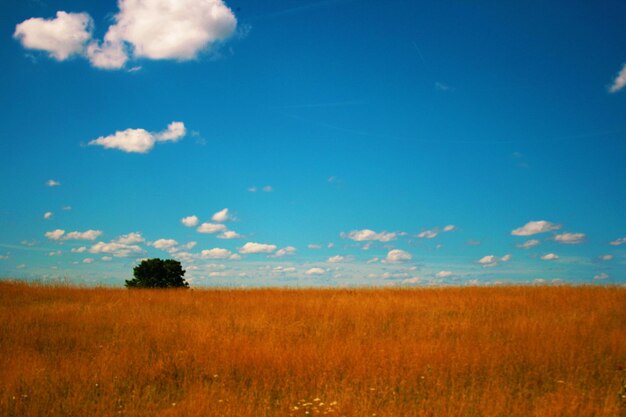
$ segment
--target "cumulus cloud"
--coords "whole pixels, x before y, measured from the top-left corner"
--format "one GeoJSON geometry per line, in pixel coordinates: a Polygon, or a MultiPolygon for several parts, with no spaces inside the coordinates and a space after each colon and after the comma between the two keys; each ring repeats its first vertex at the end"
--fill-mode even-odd
{"type": "Polygon", "coordinates": [[[252,242],[247,242],[244,246],[240,248],[239,252],[243,254],[269,253],[276,251],[277,247],[276,245],[268,244],[264,244],[252,242]]]}
{"type": "Polygon", "coordinates": [[[46,182],[46,186],[51,187],[57,187],[61,185],[62,184],[58,181],[53,179],[50,179],[46,182]]]}
{"type": "Polygon", "coordinates": [[[231,220],[232,218],[227,207],[217,212],[212,216],[212,220],[216,222],[224,222],[228,220],[231,220]]]}
{"type": "Polygon", "coordinates": [[[615,246],[619,246],[623,244],[626,244],[626,237],[622,237],[624,238],[619,238],[610,242],[610,245],[615,246]]]}
{"type": "Polygon", "coordinates": [[[59,239],[68,240],[94,240],[102,234],[102,231],[98,230],[89,230],[82,232],[74,231],[66,234],[64,230],[60,229],[56,229],[56,230],[44,233],[46,238],[53,240],[61,240],[59,239]]]}
{"type": "Polygon", "coordinates": [[[354,230],[348,233],[342,233],[341,237],[350,239],[356,241],[373,241],[388,242],[394,240],[396,237],[396,233],[383,231],[384,232],[377,233],[369,229],[365,229],[361,230],[354,230]]]}
{"type": "Polygon", "coordinates": [[[207,259],[227,259],[229,258],[234,254],[229,250],[221,248],[214,248],[212,249],[206,250],[202,250],[200,254],[202,258],[207,259]]]}
{"type": "Polygon", "coordinates": [[[435,238],[438,234],[438,232],[434,230],[427,230],[422,232],[417,235],[418,238],[425,238],[430,239],[435,238]]]}
{"type": "Polygon", "coordinates": [[[161,132],[152,133],[140,128],[136,129],[131,128],[123,131],[118,131],[112,135],[100,137],[89,142],[87,144],[101,146],[107,149],[117,149],[129,153],[146,153],[152,150],[156,142],[168,142],[166,141],[176,142],[186,135],[186,130],[184,123],[174,121],[168,125],[167,129],[161,132]]]}
{"type": "Polygon", "coordinates": [[[53,240],[59,240],[65,233],[65,231],[61,229],[55,229],[57,230],[47,232],[44,234],[46,238],[53,240]]]}
{"type": "Polygon", "coordinates": [[[617,75],[614,80],[612,84],[609,88],[609,92],[611,93],[615,93],[619,91],[624,88],[625,85],[626,87],[626,64],[624,64],[621,70],[617,75]]]}
{"type": "Polygon", "coordinates": [[[559,256],[553,253],[549,253],[540,257],[541,260],[550,261],[559,259],[559,256]]]}
{"type": "Polygon", "coordinates": [[[274,255],[274,257],[282,257],[287,255],[291,255],[295,253],[296,252],[296,248],[292,246],[287,246],[289,247],[282,248],[276,251],[276,252],[274,255]]]}
{"type": "Polygon", "coordinates": [[[51,212],[48,212],[44,213],[43,217],[45,220],[49,220],[53,217],[53,213],[51,212]]]}
{"type": "Polygon", "coordinates": [[[326,273],[327,272],[323,269],[318,267],[314,267],[309,269],[304,273],[307,275],[322,275],[326,273]]]}
{"type": "Polygon", "coordinates": [[[177,245],[179,245],[177,241],[173,239],[159,239],[151,243],[151,246],[161,250],[168,250],[172,248],[177,245]]]}
{"type": "Polygon", "coordinates": [[[65,60],[71,56],[82,53],[86,44],[91,38],[92,26],[93,26],[91,17],[85,13],[67,13],[63,11],[58,11],[54,19],[32,18],[28,19],[17,25],[13,36],[20,41],[24,48],[45,51],[53,58],[59,61],[65,60]]]}
{"type": "Polygon", "coordinates": [[[508,262],[512,257],[512,255],[508,254],[504,255],[504,256],[500,258],[500,261],[504,262],[508,262]]]}
{"type": "Polygon", "coordinates": [[[549,221],[542,220],[540,221],[531,221],[522,227],[513,230],[510,234],[517,236],[528,236],[532,235],[560,229],[562,225],[549,222],[549,221]]]}
{"type": "Polygon", "coordinates": [[[133,232],[119,237],[114,241],[117,243],[129,245],[144,242],[145,240],[140,233],[136,232],[133,232]]]}
{"type": "Polygon", "coordinates": [[[564,234],[559,234],[554,237],[554,241],[565,244],[578,244],[583,242],[586,236],[584,233],[562,233],[564,234]]]}
{"type": "Polygon", "coordinates": [[[519,248],[525,249],[529,249],[536,246],[540,244],[540,241],[535,239],[532,239],[520,244],[515,245],[519,248]]]}
{"type": "Polygon", "coordinates": [[[388,253],[385,259],[385,262],[390,263],[397,263],[411,260],[412,259],[412,255],[405,251],[398,249],[393,249],[388,252],[388,253]]]}
{"type": "Polygon", "coordinates": [[[436,273],[436,277],[439,278],[444,278],[452,276],[454,274],[450,271],[440,271],[436,273]]]}
{"type": "Polygon", "coordinates": [[[87,249],[86,247],[80,247],[78,248],[72,248],[71,251],[73,253],[82,253],[88,250],[87,249]]]}
{"type": "Polygon", "coordinates": [[[13,36],[26,48],[46,51],[52,58],[62,61],[73,55],[81,55],[88,59],[94,67],[111,70],[123,68],[127,61],[134,58],[145,58],[157,60],[168,59],[182,61],[195,59],[202,51],[208,50],[228,38],[235,32],[237,21],[232,11],[220,0],[119,0],[119,11],[113,18],[114,22],[107,30],[102,40],[92,39],[92,18],[86,13],[67,13],[60,10],[53,19],[31,18],[17,25],[13,36]]]}
{"type": "Polygon", "coordinates": [[[189,216],[188,216],[181,219],[181,222],[184,226],[189,227],[195,227],[199,222],[199,220],[197,216],[193,215],[189,216]]]}
{"type": "Polygon", "coordinates": [[[82,262],[86,264],[90,264],[94,262],[94,259],[92,258],[84,258],[82,262]]]}
{"type": "Polygon", "coordinates": [[[457,230],[457,227],[454,225],[448,225],[443,228],[444,233],[445,232],[449,232],[457,230]]]}
{"type": "Polygon", "coordinates": [[[232,239],[241,238],[242,236],[236,232],[231,230],[225,230],[225,231],[218,235],[217,237],[221,239],[232,239]]]}
{"type": "Polygon", "coordinates": [[[337,256],[332,256],[327,259],[327,262],[330,263],[338,263],[342,262],[346,260],[346,257],[341,255],[335,255],[337,256]]]}
{"type": "Polygon", "coordinates": [[[143,249],[137,245],[126,244],[113,241],[108,243],[103,242],[99,242],[90,247],[88,251],[93,254],[107,254],[112,255],[115,257],[127,257],[139,254],[143,252],[143,249]]]}
{"type": "Polygon", "coordinates": [[[492,255],[488,255],[483,257],[478,261],[484,267],[492,267],[497,265],[497,260],[496,256],[492,255]]]}
{"type": "Polygon", "coordinates": [[[203,223],[196,229],[200,233],[206,233],[211,234],[224,231],[226,230],[226,226],[222,224],[214,223],[203,223]]]}
{"type": "Polygon", "coordinates": [[[598,274],[593,277],[594,280],[603,280],[609,278],[609,275],[606,273],[603,272],[598,274]]]}
{"type": "Polygon", "coordinates": [[[600,259],[604,261],[609,261],[613,259],[614,257],[613,255],[609,254],[605,255],[600,256],[600,259]]]}

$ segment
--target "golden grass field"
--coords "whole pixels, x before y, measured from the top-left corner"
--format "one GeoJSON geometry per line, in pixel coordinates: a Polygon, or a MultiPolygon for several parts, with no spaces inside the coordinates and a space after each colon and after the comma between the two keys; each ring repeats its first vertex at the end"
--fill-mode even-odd
{"type": "Polygon", "coordinates": [[[381,416],[626,416],[626,289],[613,287],[514,287],[415,289],[351,289],[157,290],[92,289],[37,286],[0,281],[0,416],[381,416]]]}

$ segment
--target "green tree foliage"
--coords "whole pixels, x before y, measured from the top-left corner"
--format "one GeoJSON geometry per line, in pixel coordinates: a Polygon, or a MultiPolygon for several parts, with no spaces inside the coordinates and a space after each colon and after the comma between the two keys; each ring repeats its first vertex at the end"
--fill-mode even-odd
{"type": "Polygon", "coordinates": [[[183,277],[185,273],[179,261],[169,259],[165,260],[157,258],[142,260],[138,266],[134,267],[133,272],[134,278],[131,280],[126,280],[126,288],[186,288],[190,287],[183,277]]]}

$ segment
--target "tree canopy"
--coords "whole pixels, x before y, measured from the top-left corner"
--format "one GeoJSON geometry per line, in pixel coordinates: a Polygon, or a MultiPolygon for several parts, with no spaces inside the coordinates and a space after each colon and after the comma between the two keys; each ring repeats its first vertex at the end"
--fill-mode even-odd
{"type": "Polygon", "coordinates": [[[185,273],[179,261],[170,259],[164,260],[157,258],[143,260],[133,270],[134,279],[125,281],[127,288],[187,288],[190,286],[183,277],[185,273]]]}

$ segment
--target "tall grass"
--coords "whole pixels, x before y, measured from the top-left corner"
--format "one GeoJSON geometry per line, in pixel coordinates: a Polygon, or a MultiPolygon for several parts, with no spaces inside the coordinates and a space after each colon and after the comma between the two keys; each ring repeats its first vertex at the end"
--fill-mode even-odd
{"type": "Polygon", "coordinates": [[[598,287],[509,287],[397,290],[286,290],[278,289],[178,291],[57,288],[0,282],[0,416],[309,416],[626,416],[626,289],[598,287]]]}

